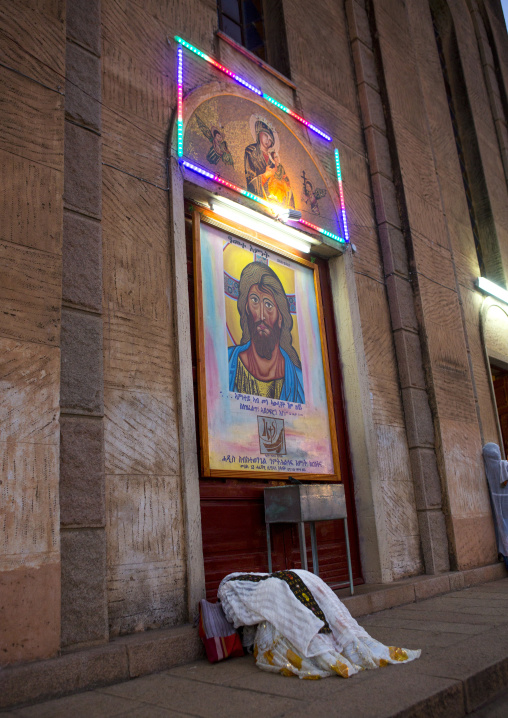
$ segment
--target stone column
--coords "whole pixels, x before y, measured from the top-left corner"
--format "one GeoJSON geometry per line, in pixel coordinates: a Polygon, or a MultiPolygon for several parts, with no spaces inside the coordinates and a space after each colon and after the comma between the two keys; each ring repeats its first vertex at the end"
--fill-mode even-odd
{"type": "Polygon", "coordinates": [[[349,0],[346,4],[363,123],[365,132],[378,230],[390,311],[404,411],[407,437],[425,568],[427,573],[433,574],[449,570],[448,544],[441,495],[441,482],[436,461],[434,427],[423,367],[423,358],[407,247],[394,175],[393,163],[397,161],[394,143],[390,146],[387,122],[388,107],[383,103],[367,9],[368,3],[349,0]]]}
{"type": "Polygon", "coordinates": [[[68,0],[67,5],[67,34],[66,57],[63,263],[62,317],[60,501],[61,507],[62,597],[62,647],[73,647],[107,641],[106,558],[103,418],[102,266],[101,202],[101,29],[99,0],[68,0]]]}
{"type": "MultiPolygon", "coordinates": [[[[178,394],[178,416],[180,428],[180,446],[183,514],[186,551],[187,585],[187,603],[188,621],[192,623],[198,614],[199,600],[205,597],[205,581],[201,526],[201,517],[199,487],[198,442],[196,435],[196,423],[194,409],[194,391],[192,369],[190,311],[194,310],[189,306],[188,281],[187,272],[174,271],[173,295],[174,299],[175,344],[176,362],[178,366],[176,381],[178,394]]],[[[186,251],[183,177],[176,158],[168,157],[168,177],[170,189],[170,251],[174,268],[185,266],[187,260],[186,251]]]]}

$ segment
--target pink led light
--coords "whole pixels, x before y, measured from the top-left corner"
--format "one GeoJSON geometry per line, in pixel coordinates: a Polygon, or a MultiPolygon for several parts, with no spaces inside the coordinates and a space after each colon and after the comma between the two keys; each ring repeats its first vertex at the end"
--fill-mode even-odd
{"type": "Polygon", "coordinates": [[[209,57],[209,62],[218,69],[220,70],[231,77],[234,78],[234,73],[229,70],[213,59],[209,57]]]}
{"type": "Polygon", "coordinates": [[[225,186],[241,194],[242,190],[242,189],[230,182],[225,180],[219,176],[217,174],[216,176],[216,181],[225,186]]]}
{"type": "Polygon", "coordinates": [[[344,232],[345,238],[348,243],[349,241],[349,234],[347,221],[345,208],[345,204],[342,183],[341,179],[338,184],[339,184],[339,194],[341,206],[341,213],[343,222],[344,232]]]}
{"type": "Polygon", "coordinates": [[[177,51],[178,76],[177,87],[177,124],[178,146],[178,155],[180,158],[183,154],[183,49],[180,44],[177,51]]]}
{"type": "Polygon", "coordinates": [[[294,112],[290,110],[289,113],[292,117],[296,119],[303,124],[307,126],[308,126],[311,124],[303,118],[298,115],[294,112]]]}
{"type": "Polygon", "coordinates": [[[313,224],[302,218],[301,217],[298,221],[305,226],[306,226],[314,230],[315,231],[319,232],[321,231],[319,227],[313,224]]]}
{"type": "Polygon", "coordinates": [[[184,166],[211,179],[228,188],[240,194],[250,194],[238,186],[224,179],[218,174],[212,173],[199,166],[184,160],[182,163],[184,166]]]}
{"type": "Polygon", "coordinates": [[[221,71],[226,74],[233,79],[260,96],[263,94],[260,90],[248,82],[238,75],[216,61],[212,58],[208,57],[208,62],[221,71]]]}

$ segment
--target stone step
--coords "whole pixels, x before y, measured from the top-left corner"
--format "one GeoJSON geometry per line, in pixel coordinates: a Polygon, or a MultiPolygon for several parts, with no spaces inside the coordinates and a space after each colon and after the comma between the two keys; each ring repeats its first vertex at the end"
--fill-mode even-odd
{"type": "MultiPolygon", "coordinates": [[[[344,705],[365,705],[365,715],[371,715],[366,699],[373,700],[372,691],[377,690],[387,711],[399,706],[410,715],[441,715],[439,706],[450,707],[450,716],[466,714],[508,685],[508,579],[503,564],[497,564],[478,569],[435,576],[416,577],[388,585],[359,587],[353,597],[346,590],[338,593],[354,616],[363,616],[360,622],[376,638],[384,643],[423,649],[422,659],[390,671],[388,683],[386,670],[364,673],[346,681],[329,680],[316,682],[325,687],[316,693],[315,699],[325,706],[327,693],[340,691],[344,705]],[[423,705],[433,709],[431,713],[418,713],[423,705]]],[[[57,658],[0,669],[0,709],[38,702],[83,691],[128,691],[144,680],[156,680],[154,674],[187,681],[195,678],[200,691],[210,680],[240,690],[242,686],[252,686],[252,690],[278,694],[290,683],[298,701],[304,698],[301,686],[310,683],[281,680],[280,676],[269,675],[256,668],[251,657],[212,666],[203,660],[196,662],[204,653],[195,627],[188,625],[170,629],[152,631],[114,639],[110,643],[63,654],[57,658]]],[[[79,695],[64,701],[80,701],[79,695]]]]}
{"type": "Polygon", "coordinates": [[[199,638],[197,629],[189,625],[179,627],[145,632],[117,638],[106,644],[65,653],[55,658],[0,669],[0,709],[19,704],[27,704],[132,679],[144,675],[157,672],[195,660],[204,655],[203,645],[199,638]]]}
{"type": "Polygon", "coordinates": [[[508,574],[504,563],[499,562],[494,564],[467,570],[450,572],[433,576],[424,575],[401,580],[388,584],[365,584],[354,588],[354,596],[350,595],[349,589],[341,589],[335,592],[354,617],[358,617],[405,604],[423,600],[439,595],[488,582],[505,578],[508,574]]]}

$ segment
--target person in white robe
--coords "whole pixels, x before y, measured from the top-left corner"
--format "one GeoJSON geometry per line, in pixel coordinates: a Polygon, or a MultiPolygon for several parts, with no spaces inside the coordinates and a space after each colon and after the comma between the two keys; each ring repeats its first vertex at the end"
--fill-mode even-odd
{"type": "Polygon", "coordinates": [[[347,678],[364,669],[371,669],[414,660],[420,656],[421,651],[385,645],[375,640],[359,625],[329,586],[314,574],[303,570],[294,569],[271,574],[257,573],[232,573],[224,578],[219,587],[218,596],[227,619],[236,627],[244,626],[244,646],[252,645],[257,665],[265,670],[306,679],[316,679],[336,675],[347,678]]]}
{"type": "Polygon", "coordinates": [[[483,448],[483,456],[495,522],[496,535],[498,552],[503,558],[508,569],[508,462],[502,459],[499,446],[495,443],[489,442],[483,448]]]}

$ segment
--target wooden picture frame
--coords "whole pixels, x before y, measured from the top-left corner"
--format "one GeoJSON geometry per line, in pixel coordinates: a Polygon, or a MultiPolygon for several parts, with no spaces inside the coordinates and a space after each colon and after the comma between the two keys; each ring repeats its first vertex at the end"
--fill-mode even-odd
{"type": "MultiPolygon", "coordinates": [[[[299,252],[277,242],[260,233],[246,228],[207,209],[195,206],[192,217],[193,234],[196,334],[199,421],[199,437],[201,464],[201,475],[205,477],[265,480],[287,480],[290,475],[305,481],[341,482],[336,428],[331,389],[328,354],[324,325],[318,266],[307,259],[299,252]],[[268,468],[245,468],[245,464],[220,468],[210,465],[210,433],[208,403],[205,337],[201,229],[203,223],[269,252],[312,271],[316,303],[317,320],[323,369],[323,378],[325,387],[331,460],[328,462],[332,470],[321,473],[289,466],[282,471],[268,468]]],[[[287,406],[291,408],[292,404],[288,402],[287,406]]]]}

